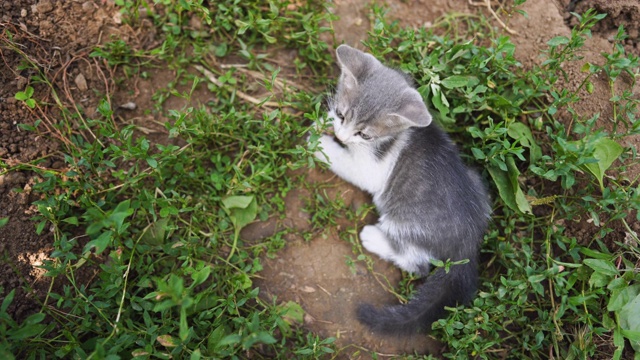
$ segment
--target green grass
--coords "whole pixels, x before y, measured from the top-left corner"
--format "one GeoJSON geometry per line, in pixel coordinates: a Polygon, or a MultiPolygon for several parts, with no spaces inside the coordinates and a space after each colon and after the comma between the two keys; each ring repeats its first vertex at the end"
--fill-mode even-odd
{"type": "MultiPolygon", "coordinates": [[[[278,68],[269,58],[271,51],[298,49],[294,65],[296,77],[309,77],[306,83],[321,89],[333,82],[329,47],[319,39],[333,18],[319,2],[290,8],[286,2],[227,0],[204,7],[197,1],[158,1],[163,7],[144,2],[116,2],[135,27],[143,7],[164,35],[162,46],[146,52],[114,39],[91,54],[123,69],[122,76],[144,75],[145,66],[167,66],[177,70],[177,78],[155,97],[159,106],[173,94],[190,99],[192,92],[180,93],[178,87],[194,88],[207,80],[189,69],[198,64],[214,72],[222,86],[206,83],[216,101],[205,106],[171,110],[166,128],[172,139],[167,145],[153,144],[131,126],[116,125],[108,99],[103,100],[94,119],[57,103],[60,116],[54,132],[62,142],[67,171],[35,170],[42,180],[33,189],[46,197],[36,202],[39,233],[52,227],[55,239],[52,259],[43,266],[53,283],[64,283],[60,292],[49,291],[40,311],[19,324],[5,312],[15,292],[3,289],[6,296],[0,307],[0,353],[6,358],[217,358],[330,357],[335,355],[334,338],[322,339],[293,325],[300,312],[295,304],[279,305],[262,302],[252,280],[262,269],[260,258],[283,247],[282,233],[256,243],[244,243],[237,233],[247,222],[284,214],[284,197],[291,188],[306,187],[314,194],[306,208],[312,215],[312,231],[334,224],[337,215],[357,223],[371,208],[357,214],[326,198],[323,186],[306,184],[303,178],[288,176],[291,170],[314,166],[312,152],[303,141],[322,112],[323,92],[277,88],[278,68]],[[237,97],[248,85],[243,72],[215,67],[212,57],[241,59],[250,70],[263,73],[262,87],[275,95],[266,100],[278,105],[260,106],[237,97]],[[88,287],[77,278],[88,269],[98,274],[88,287]],[[193,15],[203,20],[200,31],[187,24],[193,15]]],[[[451,316],[434,324],[433,335],[446,343],[445,358],[617,358],[640,350],[640,300],[638,239],[629,224],[640,219],[640,187],[637,179],[625,179],[623,161],[636,157],[636,149],[622,147],[624,137],[640,133],[640,122],[636,120],[638,101],[629,89],[618,93],[614,84],[622,78],[636,82],[639,58],[624,52],[622,28],[600,65],[584,63],[580,88],[592,92],[594,75],[608,78],[614,112],[611,132],[595,126],[599,114],[582,117],[575,110],[581,94],[561,87],[562,63],[577,61],[591,27],[601,16],[585,13],[569,37],[549,38],[542,65],[526,70],[514,58],[515,47],[507,37],[496,34],[483,17],[446,16],[430,30],[407,29],[385,20],[382,8],[373,7],[374,28],[366,42],[372,53],[412,74],[438,120],[461,146],[467,162],[479,168],[495,194],[493,222],[483,245],[482,286],[472,306],[451,309],[451,316]],[[587,238],[578,238],[569,231],[586,218],[592,226],[587,238]],[[570,126],[556,118],[560,111],[572,117],[570,126]],[[624,242],[612,235],[623,231],[628,235],[624,242]]],[[[340,235],[355,246],[352,262],[371,260],[363,254],[352,228],[340,235]]],[[[415,280],[407,276],[395,291],[399,297],[411,292],[415,280]]],[[[33,109],[39,100],[26,91],[15,96],[33,109]]],[[[0,163],[0,174],[26,168],[0,163]]],[[[44,75],[31,85],[52,87],[44,75]]],[[[41,131],[37,125],[24,128],[41,131]]]]}

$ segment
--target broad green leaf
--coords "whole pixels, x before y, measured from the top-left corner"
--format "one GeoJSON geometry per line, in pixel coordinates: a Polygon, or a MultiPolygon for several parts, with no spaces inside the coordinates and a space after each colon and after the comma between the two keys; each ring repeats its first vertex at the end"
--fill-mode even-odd
{"type": "Polygon", "coordinates": [[[169,222],[169,218],[161,218],[152,224],[144,234],[141,240],[143,244],[154,245],[159,245],[163,243],[165,236],[166,232],[166,228],[169,222]]]}
{"type": "Polygon", "coordinates": [[[195,349],[191,354],[189,359],[192,360],[198,360],[202,358],[202,355],[200,349],[195,349]]]}
{"type": "Polygon", "coordinates": [[[214,353],[217,349],[218,348],[221,341],[224,337],[226,332],[225,327],[221,325],[222,326],[219,326],[211,332],[207,338],[207,349],[210,353],[214,353]]]}
{"type": "Polygon", "coordinates": [[[178,340],[174,338],[170,335],[160,335],[159,337],[158,335],[156,339],[162,346],[167,347],[174,347],[178,346],[179,342],[178,340]]]}
{"type": "Polygon", "coordinates": [[[557,46],[570,43],[569,42],[569,40],[567,37],[563,36],[556,36],[547,42],[547,45],[552,46],[557,46]]]}
{"type": "Polygon", "coordinates": [[[609,138],[602,138],[597,140],[594,144],[595,149],[593,154],[594,158],[598,160],[597,162],[589,163],[582,165],[585,169],[595,176],[600,185],[601,189],[604,189],[603,180],[605,172],[612,164],[623,152],[623,147],[613,140],[609,138]]]}
{"type": "Polygon", "coordinates": [[[192,274],[191,276],[194,282],[193,281],[192,287],[201,284],[208,279],[211,273],[211,267],[207,265],[205,265],[202,269],[192,274]]]}
{"type": "Polygon", "coordinates": [[[291,325],[298,324],[302,324],[304,320],[304,311],[301,306],[297,302],[290,301],[285,304],[281,305],[280,308],[282,311],[282,317],[284,321],[291,325]]]}
{"type": "Polygon", "coordinates": [[[29,325],[36,324],[41,322],[45,319],[46,315],[43,313],[37,313],[30,316],[26,319],[25,319],[24,323],[29,325]]]}
{"type": "Polygon", "coordinates": [[[487,168],[499,192],[501,198],[507,206],[517,212],[531,214],[531,207],[519,185],[518,180],[520,173],[515,165],[515,161],[513,158],[509,157],[506,162],[507,171],[505,172],[495,165],[491,165],[487,168]]]}
{"type": "Polygon", "coordinates": [[[253,196],[230,196],[222,200],[223,206],[225,210],[228,214],[237,230],[242,228],[253,221],[256,218],[258,210],[257,203],[253,196]]]}
{"type": "Polygon", "coordinates": [[[466,86],[472,86],[477,85],[479,81],[476,77],[472,76],[453,75],[442,80],[441,85],[449,89],[451,89],[466,86]]]}
{"type": "Polygon", "coordinates": [[[156,169],[158,165],[158,161],[153,158],[147,158],[146,161],[151,168],[156,169]]]}
{"type": "Polygon", "coordinates": [[[236,334],[230,334],[232,335],[228,335],[218,342],[217,346],[220,346],[231,345],[239,343],[241,339],[240,335],[236,334]]]}
{"type": "Polygon", "coordinates": [[[276,342],[276,339],[272,335],[265,331],[259,331],[261,332],[251,334],[243,339],[242,346],[244,349],[248,349],[257,343],[272,344],[276,342]]]}
{"type": "Polygon", "coordinates": [[[62,220],[64,222],[74,225],[79,225],[79,222],[77,217],[73,216],[74,217],[69,217],[62,220]]]}
{"type": "Polygon", "coordinates": [[[5,218],[0,218],[0,228],[4,227],[8,222],[9,218],[7,217],[5,218]]]}
{"type": "Polygon", "coordinates": [[[530,164],[535,164],[542,157],[542,153],[541,149],[535,141],[531,132],[528,126],[522,123],[518,122],[513,122],[509,127],[507,133],[510,137],[514,139],[519,141],[523,146],[529,148],[530,158],[530,164]]]}
{"type": "Polygon", "coordinates": [[[105,231],[99,235],[96,239],[90,241],[86,244],[84,248],[83,253],[85,253],[91,250],[91,248],[95,248],[95,254],[99,254],[103,252],[111,242],[113,238],[113,231],[105,231]]]}
{"type": "Polygon", "coordinates": [[[108,218],[108,219],[114,226],[116,230],[120,233],[122,230],[123,225],[126,218],[133,214],[134,209],[130,208],[130,200],[126,200],[119,203],[108,218]]]}
{"type": "Polygon", "coordinates": [[[13,300],[15,295],[15,289],[12,289],[2,302],[2,304],[0,307],[0,314],[5,314],[9,306],[13,300]]]}
{"type": "Polygon", "coordinates": [[[612,277],[618,275],[619,273],[615,266],[608,261],[597,259],[584,259],[583,263],[594,270],[595,272],[612,277]]]}
{"type": "Polygon", "coordinates": [[[254,196],[229,196],[223,199],[222,200],[223,206],[227,209],[237,208],[241,208],[244,209],[248,207],[250,203],[254,200],[254,196]]]}
{"type": "Polygon", "coordinates": [[[589,279],[589,285],[594,288],[600,288],[604,287],[608,284],[609,284],[612,278],[612,276],[605,274],[600,272],[594,271],[589,279]]]}
{"type": "Polygon", "coordinates": [[[28,324],[17,329],[8,331],[9,336],[8,338],[12,340],[20,340],[28,338],[33,337],[43,331],[47,326],[43,324],[28,324]]]}
{"type": "Polygon", "coordinates": [[[636,352],[640,352],[640,295],[637,295],[622,308],[621,310],[617,312],[619,324],[622,330],[628,332],[626,336],[623,331],[623,335],[629,339],[632,346],[636,352]]]}
{"type": "Polygon", "coordinates": [[[431,84],[432,95],[433,94],[431,99],[433,104],[441,114],[442,116],[446,116],[449,112],[449,108],[443,103],[442,98],[441,88],[437,85],[435,84],[431,84]]]}
{"type": "Polygon", "coordinates": [[[241,289],[245,290],[249,289],[252,285],[252,280],[246,273],[242,272],[234,276],[234,281],[241,289]]]}
{"type": "Polygon", "coordinates": [[[636,284],[634,285],[628,286],[620,291],[616,291],[612,292],[607,308],[608,311],[615,312],[620,310],[628,303],[636,297],[640,292],[640,284],[636,284]]]}

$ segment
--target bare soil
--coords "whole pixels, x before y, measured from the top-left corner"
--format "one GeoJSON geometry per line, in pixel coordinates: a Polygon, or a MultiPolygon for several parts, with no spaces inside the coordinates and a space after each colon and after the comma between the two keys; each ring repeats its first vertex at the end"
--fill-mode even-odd
{"type": "MultiPolygon", "coordinates": [[[[94,47],[114,35],[136,48],[151,48],[158,44],[158,36],[149,21],[143,20],[136,29],[124,24],[111,0],[90,1],[14,0],[0,3],[0,160],[8,164],[30,164],[39,159],[37,166],[57,171],[64,171],[59,143],[52,132],[37,133],[21,130],[17,124],[33,124],[36,119],[41,118],[45,126],[57,122],[53,106],[30,109],[13,98],[29,84],[35,87],[35,97],[53,103],[52,96],[44,87],[33,84],[35,70],[20,68],[23,58],[3,40],[4,28],[14,34],[14,42],[24,45],[18,51],[24,52],[53,83],[65,104],[77,104],[90,118],[102,96],[110,95],[122,122],[135,122],[156,142],[167,142],[162,126],[164,113],[148,112],[153,109],[152,94],[165,86],[173,76],[168,69],[148,69],[149,78],[133,76],[116,85],[114,70],[88,56],[94,47]],[[134,111],[117,107],[128,102],[137,103],[134,111]]],[[[355,304],[365,301],[380,305],[399,301],[387,290],[400,280],[399,270],[377,259],[373,274],[359,262],[350,266],[346,260],[355,256],[351,244],[339,236],[345,229],[364,226],[338,221],[338,226],[325,229],[309,242],[295,235],[288,235],[287,246],[272,259],[265,258],[259,284],[263,298],[270,300],[275,296],[278,302],[295,301],[306,311],[304,327],[322,336],[334,336],[339,348],[347,348],[345,358],[369,358],[368,351],[376,351],[380,356],[407,353],[439,353],[440,345],[426,335],[405,339],[378,337],[360,326],[354,317],[355,304]]],[[[20,170],[0,176],[0,218],[9,218],[9,222],[0,232],[0,287],[4,288],[3,298],[13,288],[18,292],[10,311],[17,321],[37,311],[50,283],[38,267],[52,250],[53,238],[48,228],[38,235],[32,216],[37,212],[31,202],[39,199],[30,191],[37,180],[27,165],[20,170]]],[[[611,50],[610,40],[620,24],[624,24],[630,35],[626,45],[628,51],[638,52],[638,30],[640,26],[640,2],[633,0],[610,1],[602,0],[530,0],[523,6],[528,18],[515,14],[511,18],[498,10],[498,15],[515,34],[510,36],[517,47],[517,56],[526,67],[540,62],[537,55],[551,37],[568,34],[575,23],[569,12],[580,12],[592,6],[609,16],[595,28],[583,54],[586,60],[595,63],[603,63],[600,53],[611,50]]],[[[389,17],[413,27],[430,26],[438,17],[451,12],[467,13],[488,12],[486,8],[463,1],[437,0],[388,0],[389,17]]],[[[334,23],[336,41],[360,47],[371,25],[368,13],[369,0],[335,0],[334,12],[341,18],[334,23]]],[[[303,211],[306,192],[302,189],[291,192],[287,199],[287,219],[281,222],[255,223],[242,234],[248,240],[266,237],[283,227],[308,231],[310,215],[303,211]]],[[[586,97],[579,110],[585,114],[601,113],[600,125],[610,129],[609,87],[605,79],[596,79],[593,93],[586,97]]],[[[310,181],[331,183],[333,196],[340,196],[348,206],[357,207],[370,200],[367,195],[327,173],[312,170],[306,175],[310,181]]],[[[565,87],[576,89],[579,83],[581,64],[567,64],[568,81],[565,87]]],[[[570,231],[591,233],[593,225],[582,221],[570,231]]],[[[185,102],[173,100],[165,104],[165,109],[180,108],[185,102]]],[[[632,180],[640,171],[640,166],[630,166],[627,174],[632,180]]],[[[207,102],[205,90],[195,97],[207,102]]],[[[639,138],[626,139],[638,148],[639,138]]]]}

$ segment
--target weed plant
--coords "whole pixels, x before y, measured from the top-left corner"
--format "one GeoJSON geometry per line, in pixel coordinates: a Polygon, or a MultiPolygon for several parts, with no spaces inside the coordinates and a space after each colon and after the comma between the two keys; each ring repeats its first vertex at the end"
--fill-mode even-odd
{"type": "MultiPolygon", "coordinates": [[[[217,100],[204,107],[172,110],[166,128],[173,140],[155,145],[133,127],[116,124],[107,98],[100,104],[96,117],[88,119],[59,103],[66,165],[66,171],[35,170],[40,180],[32,191],[44,195],[37,205],[37,231],[53,231],[55,249],[44,266],[53,288],[42,301],[42,311],[18,323],[7,312],[15,291],[0,289],[6,295],[0,306],[0,354],[6,359],[51,358],[114,359],[123,358],[329,358],[335,355],[334,338],[322,339],[294,325],[302,321],[301,307],[294,303],[281,305],[262,302],[252,280],[262,269],[260,256],[282,246],[281,233],[254,244],[240,239],[239,230],[252,221],[283,213],[285,193],[293,186],[307,186],[289,176],[289,171],[314,165],[312,152],[303,141],[322,112],[322,94],[292,89],[255,105],[236,96],[243,85],[235,71],[212,68],[210,58],[241,57],[249,69],[266,74],[262,86],[271,91],[279,73],[269,54],[274,49],[297,48],[296,73],[312,74],[316,84],[325,84],[331,73],[329,47],[319,38],[333,18],[322,4],[230,0],[214,2],[161,0],[154,3],[115,1],[134,24],[144,10],[164,33],[163,44],[145,53],[115,39],[91,54],[141,74],[141,64],[163,63],[180,70],[176,84],[193,84],[206,80],[185,71],[192,63],[211,67],[223,86],[208,86],[217,100]],[[79,281],[85,273],[97,274],[90,282],[79,281]],[[186,26],[193,17],[202,22],[202,27],[186,26]]],[[[526,70],[514,57],[515,46],[480,17],[446,16],[429,29],[408,29],[386,19],[382,8],[373,7],[374,28],[365,43],[373,54],[412,74],[439,121],[459,143],[468,163],[481,169],[494,194],[494,219],[483,247],[482,285],[473,305],[450,309],[450,316],[433,324],[433,335],[446,343],[445,358],[620,358],[640,349],[640,298],[638,236],[629,224],[640,219],[640,187],[637,178],[626,178],[624,165],[637,160],[636,149],[623,144],[625,137],[640,134],[636,98],[629,87],[620,92],[619,79],[634,82],[638,75],[638,57],[624,52],[622,27],[600,64],[584,63],[580,87],[568,90],[562,64],[581,61],[580,52],[592,26],[603,16],[590,11],[581,15],[570,36],[549,39],[542,64],[526,70]],[[598,128],[600,114],[580,115],[577,106],[593,91],[594,76],[607,77],[613,110],[610,129],[598,128]],[[625,234],[623,242],[611,234],[625,234]]],[[[315,228],[331,224],[340,207],[328,203],[319,186],[309,207],[315,228]]],[[[39,106],[29,88],[15,97],[30,107],[39,106]]],[[[399,297],[412,290],[412,277],[402,282],[399,297]]],[[[356,261],[367,261],[358,245],[354,247],[356,261]]],[[[174,88],[156,98],[160,102],[177,92],[174,88]]],[[[0,174],[19,169],[2,163],[0,174]]],[[[356,243],[352,228],[344,235],[356,243]]],[[[351,221],[363,214],[348,214],[351,221]]],[[[24,127],[39,132],[38,126],[24,127]]]]}

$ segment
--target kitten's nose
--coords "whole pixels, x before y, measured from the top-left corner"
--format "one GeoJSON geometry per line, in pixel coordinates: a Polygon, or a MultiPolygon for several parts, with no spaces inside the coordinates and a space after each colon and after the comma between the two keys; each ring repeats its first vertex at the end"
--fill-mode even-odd
{"type": "Polygon", "coordinates": [[[343,147],[346,141],[349,137],[344,128],[339,128],[341,129],[336,129],[334,133],[336,139],[343,147]]]}

